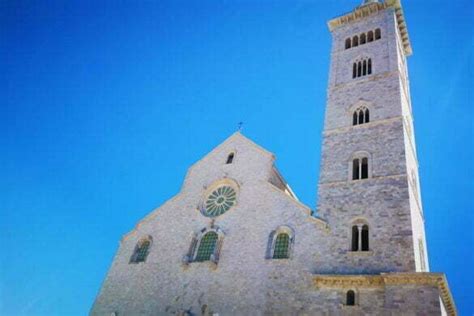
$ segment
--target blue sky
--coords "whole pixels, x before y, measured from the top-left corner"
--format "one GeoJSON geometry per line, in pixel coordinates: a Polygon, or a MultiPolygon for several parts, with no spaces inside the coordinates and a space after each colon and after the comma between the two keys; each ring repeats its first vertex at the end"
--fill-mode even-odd
{"type": "MultiPolygon", "coordinates": [[[[244,134],[277,155],[278,167],[302,201],[313,208],[315,204],[329,63],[330,37],[325,21],[352,9],[359,0],[306,1],[15,1],[0,2],[1,161],[0,200],[0,315],[83,315],[88,312],[117,248],[119,239],[145,215],[178,192],[187,168],[234,132],[239,121],[244,121],[244,134]]],[[[473,315],[473,197],[473,160],[472,78],[473,66],[473,1],[403,1],[414,55],[408,59],[429,256],[432,271],[445,272],[461,315],[473,315]]]]}

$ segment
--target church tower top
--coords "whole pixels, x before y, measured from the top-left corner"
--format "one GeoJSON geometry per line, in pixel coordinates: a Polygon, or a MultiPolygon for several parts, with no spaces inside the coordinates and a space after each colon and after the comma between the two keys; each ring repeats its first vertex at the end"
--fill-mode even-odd
{"type": "Polygon", "coordinates": [[[387,0],[383,1],[373,0],[363,0],[362,4],[350,12],[332,19],[328,22],[328,26],[331,32],[341,27],[361,20],[369,16],[375,15],[379,12],[389,9],[394,10],[399,32],[402,42],[405,55],[409,57],[412,53],[412,47],[408,36],[408,32],[403,11],[400,0],[387,0]]]}

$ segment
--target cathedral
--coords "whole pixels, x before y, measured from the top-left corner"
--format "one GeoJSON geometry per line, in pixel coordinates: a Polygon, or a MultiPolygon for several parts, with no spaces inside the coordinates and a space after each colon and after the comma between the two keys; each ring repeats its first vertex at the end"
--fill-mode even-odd
{"type": "Polygon", "coordinates": [[[413,121],[406,58],[413,53],[400,0],[366,0],[350,12],[330,20],[328,26],[332,36],[331,58],[322,147],[317,210],[313,211],[299,200],[274,164],[276,156],[237,132],[189,168],[180,192],[140,221],[133,230],[124,235],[105,279],[91,310],[91,315],[123,316],[128,315],[456,315],[457,311],[444,273],[430,273],[418,176],[418,164],[413,128],[413,121]]]}

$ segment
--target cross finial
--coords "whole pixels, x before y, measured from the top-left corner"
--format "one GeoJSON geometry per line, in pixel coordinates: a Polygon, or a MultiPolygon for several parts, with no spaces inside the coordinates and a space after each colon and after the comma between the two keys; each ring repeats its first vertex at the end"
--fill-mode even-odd
{"type": "Polygon", "coordinates": [[[241,131],[242,130],[243,122],[239,122],[237,125],[238,129],[238,131],[241,131]]]}

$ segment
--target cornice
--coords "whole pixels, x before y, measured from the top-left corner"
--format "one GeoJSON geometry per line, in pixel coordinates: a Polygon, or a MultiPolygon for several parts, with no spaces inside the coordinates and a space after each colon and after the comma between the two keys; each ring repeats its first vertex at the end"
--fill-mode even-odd
{"type": "Polygon", "coordinates": [[[441,273],[417,272],[411,273],[382,273],[379,275],[314,275],[313,280],[314,285],[319,288],[344,288],[363,287],[367,288],[382,287],[397,285],[424,285],[437,286],[442,300],[448,314],[449,315],[453,316],[457,315],[457,310],[446,279],[445,275],[441,273]]]}
{"type": "Polygon", "coordinates": [[[402,7],[401,6],[400,0],[387,0],[382,3],[372,3],[360,6],[355,9],[351,12],[335,18],[328,22],[328,26],[331,31],[346,24],[352,23],[358,21],[367,17],[378,13],[387,9],[394,9],[396,17],[397,23],[401,38],[404,50],[404,54],[408,56],[412,54],[412,48],[409,40],[407,28],[402,7]]]}

